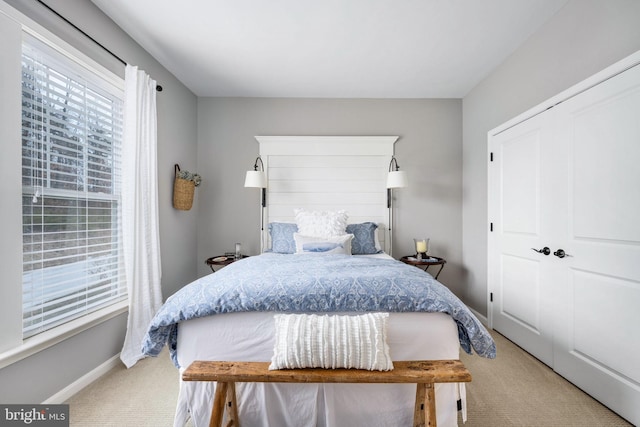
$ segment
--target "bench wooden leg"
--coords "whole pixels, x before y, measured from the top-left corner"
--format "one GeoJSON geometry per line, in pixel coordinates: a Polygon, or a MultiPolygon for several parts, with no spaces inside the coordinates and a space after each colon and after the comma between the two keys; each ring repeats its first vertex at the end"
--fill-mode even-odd
{"type": "Polygon", "coordinates": [[[435,401],[434,383],[418,383],[416,390],[416,396],[414,412],[414,419],[413,423],[414,427],[437,427],[435,401]]]}
{"type": "Polygon", "coordinates": [[[239,427],[237,404],[234,382],[217,382],[211,414],[209,427],[222,427],[223,415],[226,409],[227,415],[227,422],[226,427],[239,427]]]}
{"type": "Polygon", "coordinates": [[[425,425],[424,409],[425,393],[426,391],[423,384],[418,383],[416,390],[416,396],[414,410],[414,416],[413,427],[424,427],[425,425]]]}
{"type": "Polygon", "coordinates": [[[227,392],[226,405],[227,417],[228,421],[226,427],[239,427],[238,412],[235,387],[235,382],[230,382],[228,388],[227,392]]]}
{"type": "Polygon", "coordinates": [[[436,417],[435,394],[435,388],[433,383],[425,384],[426,395],[425,396],[425,427],[436,427],[437,425],[436,417]]]}
{"type": "Polygon", "coordinates": [[[217,382],[216,387],[210,420],[209,427],[222,427],[222,422],[228,387],[228,382],[217,382]]]}

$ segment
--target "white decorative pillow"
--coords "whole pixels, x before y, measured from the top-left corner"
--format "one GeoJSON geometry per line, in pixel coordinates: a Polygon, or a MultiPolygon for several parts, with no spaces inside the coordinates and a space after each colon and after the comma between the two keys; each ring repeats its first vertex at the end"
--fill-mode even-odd
{"type": "Polygon", "coordinates": [[[344,254],[351,255],[351,242],[354,236],[353,234],[345,234],[340,236],[328,237],[320,237],[306,236],[299,233],[293,233],[296,249],[296,254],[344,254]]]}
{"type": "Polygon", "coordinates": [[[304,209],[294,209],[295,220],[298,228],[298,233],[308,236],[337,236],[346,234],[348,215],[345,210],[333,211],[308,211],[304,209]]]}
{"type": "Polygon", "coordinates": [[[368,313],[359,315],[275,314],[275,341],[274,352],[269,369],[320,368],[350,368],[385,371],[392,370],[393,366],[387,342],[387,327],[388,313],[368,313]]]}

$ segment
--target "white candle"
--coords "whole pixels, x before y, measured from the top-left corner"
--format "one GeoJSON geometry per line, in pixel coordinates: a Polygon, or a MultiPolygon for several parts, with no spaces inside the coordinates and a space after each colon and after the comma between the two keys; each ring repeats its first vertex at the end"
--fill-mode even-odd
{"type": "Polygon", "coordinates": [[[427,246],[426,241],[422,240],[424,241],[417,241],[416,244],[416,249],[418,253],[426,253],[427,251],[427,246]]]}

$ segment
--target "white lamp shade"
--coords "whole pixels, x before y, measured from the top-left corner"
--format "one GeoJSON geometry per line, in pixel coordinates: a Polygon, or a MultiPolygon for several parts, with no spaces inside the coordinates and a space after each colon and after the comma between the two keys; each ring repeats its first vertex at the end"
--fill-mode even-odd
{"type": "Polygon", "coordinates": [[[267,184],[266,177],[264,171],[257,171],[247,171],[245,181],[244,187],[267,188],[267,184]]]}
{"type": "Polygon", "coordinates": [[[407,176],[405,171],[395,170],[397,171],[389,171],[387,179],[387,188],[402,188],[408,186],[408,181],[407,176]]]}

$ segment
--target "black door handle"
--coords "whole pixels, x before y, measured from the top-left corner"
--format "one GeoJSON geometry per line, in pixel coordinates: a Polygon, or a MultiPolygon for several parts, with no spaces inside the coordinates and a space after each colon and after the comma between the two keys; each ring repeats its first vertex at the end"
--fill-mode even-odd
{"type": "Polygon", "coordinates": [[[544,248],[540,249],[530,248],[533,250],[539,253],[541,253],[548,256],[551,252],[549,248],[545,246],[544,248]]]}
{"type": "Polygon", "coordinates": [[[553,252],[553,254],[559,258],[569,257],[572,256],[568,254],[562,249],[558,249],[558,250],[553,252]]]}

